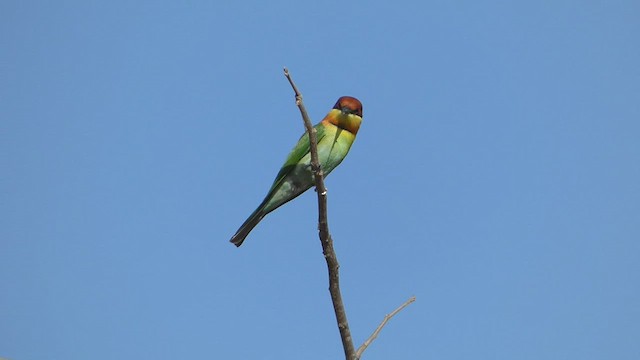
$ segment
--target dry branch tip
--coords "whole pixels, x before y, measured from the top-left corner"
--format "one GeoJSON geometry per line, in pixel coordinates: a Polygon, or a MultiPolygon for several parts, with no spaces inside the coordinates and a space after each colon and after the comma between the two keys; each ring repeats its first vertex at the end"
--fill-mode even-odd
{"type": "Polygon", "coordinates": [[[356,359],[360,359],[361,355],[366,349],[377,337],[382,329],[388,322],[394,316],[416,300],[416,296],[412,296],[406,301],[401,305],[390,313],[385,315],[382,321],[369,338],[360,346],[356,352],[356,359]]]}

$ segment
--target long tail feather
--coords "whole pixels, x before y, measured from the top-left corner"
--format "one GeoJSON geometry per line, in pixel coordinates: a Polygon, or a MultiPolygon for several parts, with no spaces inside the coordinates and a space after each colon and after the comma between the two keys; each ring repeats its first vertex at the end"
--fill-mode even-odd
{"type": "Polygon", "coordinates": [[[258,208],[241,226],[235,234],[231,239],[230,242],[237,246],[237,247],[241,246],[245,239],[248,235],[259,222],[263,219],[266,214],[263,212],[261,208],[258,208]]]}

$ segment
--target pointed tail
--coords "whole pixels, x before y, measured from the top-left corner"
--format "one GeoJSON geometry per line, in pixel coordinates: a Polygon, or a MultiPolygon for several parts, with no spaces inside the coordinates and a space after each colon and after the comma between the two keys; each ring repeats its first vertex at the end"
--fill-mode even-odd
{"type": "Polygon", "coordinates": [[[231,239],[230,242],[237,246],[237,247],[241,246],[245,239],[248,235],[259,222],[263,219],[266,214],[262,210],[260,206],[241,226],[235,234],[231,239]]]}

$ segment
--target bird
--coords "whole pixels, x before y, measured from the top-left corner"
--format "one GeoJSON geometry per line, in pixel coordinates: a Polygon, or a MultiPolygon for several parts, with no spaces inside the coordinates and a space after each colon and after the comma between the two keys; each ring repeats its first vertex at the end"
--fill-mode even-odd
{"type": "MultiPolygon", "coordinates": [[[[310,143],[309,136],[306,131],[300,138],[280,169],[263,201],[239,228],[229,241],[239,247],[253,229],[266,215],[305,192],[315,184],[310,162],[310,143]]],[[[363,115],[362,103],[356,98],[349,96],[341,96],[323,120],[314,126],[317,136],[317,144],[318,156],[322,173],[326,176],[337,166],[341,163],[348,153],[355,139],[361,124],[363,115]]]]}

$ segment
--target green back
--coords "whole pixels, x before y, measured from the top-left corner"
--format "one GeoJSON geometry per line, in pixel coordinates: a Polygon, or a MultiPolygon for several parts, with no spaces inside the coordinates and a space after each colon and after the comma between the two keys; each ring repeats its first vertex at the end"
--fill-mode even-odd
{"type": "MultiPolygon", "coordinates": [[[[278,173],[268,193],[271,194],[273,190],[277,188],[291,171],[310,151],[310,140],[307,132],[305,132],[300,138],[296,145],[289,154],[285,162],[278,173]]],[[[325,128],[321,122],[314,127],[316,130],[317,144],[325,137],[325,128]]]]}

